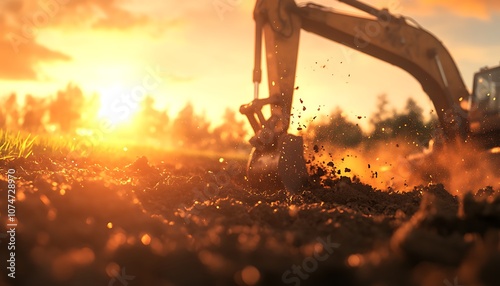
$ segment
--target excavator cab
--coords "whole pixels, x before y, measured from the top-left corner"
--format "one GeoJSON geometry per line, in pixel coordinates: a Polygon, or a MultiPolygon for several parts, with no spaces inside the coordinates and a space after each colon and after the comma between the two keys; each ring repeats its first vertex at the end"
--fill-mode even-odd
{"type": "Polygon", "coordinates": [[[495,68],[489,69],[483,69],[475,74],[474,79],[473,94],[471,102],[471,112],[475,112],[474,116],[485,115],[483,116],[494,115],[500,113],[500,66],[495,68]]]}
{"type": "Polygon", "coordinates": [[[499,144],[498,139],[500,132],[500,66],[492,68],[482,68],[479,72],[475,73],[474,78],[473,90],[470,102],[469,118],[471,134],[472,136],[484,138],[486,148],[492,148],[499,144]]]}

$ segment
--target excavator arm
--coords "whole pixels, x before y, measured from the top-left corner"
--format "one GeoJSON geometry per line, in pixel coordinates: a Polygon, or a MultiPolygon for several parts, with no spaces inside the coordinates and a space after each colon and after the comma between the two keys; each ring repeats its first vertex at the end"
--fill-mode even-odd
{"type": "MultiPolygon", "coordinates": [[[[366,18],[344,14],[325,7],[310,3],[300,7],[292,0],[257,0],[254,12],[256,27],[254,82],[255,86],[255,97],[253,103],[241,106],[240,111],[247,116],[256,135],[249,141],[255,147],[248,166],[248,177],[257,184],[267,183],[266,178],[277,178],[286,184],[286,175],[269,174],[269,170],[280,169],[280,160],[288,159],[287,171],[294,170],[288,176],[303,178],[305,170],[299,157],[303,158],[302,150],[297,144],[292,147],[283,145],[282,141],[303,142],[286,133],[289,124],[295,77],[300,33],[301,29],[311,32],[402,68],[418,80],[433,103],[446,139],[453,140],[466,137],[468,133],[467,111],[461,108],[461,103],[468,100],[469,94],[456,65],[450,54],[441,42],[433,35],[407,19],[390,14],[387,10],[379,10],[355,0],[339,0],[369,14],[366,18]],[[258,99],[258,88],[261,78],[260,68],[262,43],[262,35],[264,35],[269,87],[269,98],[258,99]],[[271,106],[271,115],[267,119],[263,116],[262,108],[267,105],[271,106]],[[259,171],[257,175],[252,169],[265,169],[264,175],[259,171]],[[273,157],[272,164],[262,158],[273,157]]],[[[288,188],[295,189],[299,186],[298,180],[288,188]]]]}
{"type": "MultiPolygon", "coordinates": [[[[368,19],[337,13],[315,5],[308,5],[298,10],[301,16],[303,29],[340,43],[399,67],[411,74],[418,81],[433,103],[441,125],[448,139],[453,139],[459,136],[464,137],[467,133],[467,112],[461,108],[461,102],[468,100],[469,95],[456,64],[448,51],[438,39],[427,31],[417,26],[409,24],[405,18],[392,15],[386,10],[378,10],[366,7],[365,11],[370,10],[375,19],[368,19]]],[[[359,2],[344,0],[348,4],[357,3],[358,8],[365,6],[359,2]]]]}

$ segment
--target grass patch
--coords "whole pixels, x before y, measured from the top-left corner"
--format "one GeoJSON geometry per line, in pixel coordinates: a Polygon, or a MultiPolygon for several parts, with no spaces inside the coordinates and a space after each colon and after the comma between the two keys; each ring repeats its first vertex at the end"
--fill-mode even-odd
{"type": "Polygon", "coordinates": [[[0,130],[0,160],[12,160],[18,158],[27,158],[31,156],[56,156],[65,155],[74,152],[80,154],[84,153],[82,146],[87,147],[82,144],[78,144],[78,139],[68,135],[64,136],[45,134],[33,135],[33,134],[20,131],[0,130]]]}
{"type": "Polygon", "coordinates": [[[195,158],[202,158],[210,160],[217,161],[222,157],[226,160],[239,161],[243,162],[247,160],[251,148],[236,150],[217,151],[209,149],[201,149],[193,147],[189,148],[182,148],[165,145],[160,141],[156,142],[150,142],[146,141],[140,142],[136,140],[117,137],[99,138],[99,141],[94,138],[77,135],[38,134],[36,135],[20,131],[4,130],[0,129],[0,160],[12,160],[18,158],[27,158],[31,156],[40,157],[48,156],[54,159],[81,159],[85,158],[103,160],[134,159],[138,157],[145,156],[152,161],[164,160],[168,158],[170,162],[178,159],[195,158]]]}
{"type": "Polygon", "coordinates": [[[16,133],[3,130],[0,130],[0,160],[10,160],[18,158],[26,158],[30,156],[33,152],[33,148],[36,137],[30,134],[24,134],[19,131],[16,133]]]}

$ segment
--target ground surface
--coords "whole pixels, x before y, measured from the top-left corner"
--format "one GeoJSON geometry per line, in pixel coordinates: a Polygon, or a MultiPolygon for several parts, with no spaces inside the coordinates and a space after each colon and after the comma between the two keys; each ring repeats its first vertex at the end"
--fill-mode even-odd
{"type": "MultiPolygon", "coordinates": [[[[17,183],[16,216],[19,222],[16,232],[16,279],[12,279],[3,274],[0,283],[4,285],[232,285],[351,285],[438,286],[500,285],[500,203],[499,190],[485,187],[462,199],[452,196],[439,184],[416,188],[412,191],[402,193],[392,190],[375,190],[370,186],[342,176],[328,179],[318,177],[324,170],[315,169],[311,184],[298,194],[291,195],[284,191],[258,190],[246,186],[243,171],[245,162],[238,160],[211,158],[175,157],[102,160],[92,159],[68,160],[46,156],[0,162],[1,215],[4,220],[7,207],[7,169],[16,169],[17,183]]],[[[8,238],[2,235],[0,244],[1,268],[6,269],[7,246],[8,238]]],[[[1,233],[7,233],[3,223],[1,233]]]]}

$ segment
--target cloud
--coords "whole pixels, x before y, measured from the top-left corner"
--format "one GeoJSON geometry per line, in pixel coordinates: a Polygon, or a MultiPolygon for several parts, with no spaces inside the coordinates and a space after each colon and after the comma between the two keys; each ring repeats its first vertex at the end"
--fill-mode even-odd
{"type": "Polygon", "coordinates": [[[113,8],[107,11],[106,17],[98,20],[92,26],[96,28],[107,29],[113,29],[126,30],[132,28],[136,26],[142,26],[148,24],[150,18],[145,15],[135,15],[128,11],[123,9],[113,8]]]}
{"type": "Polygon", "coordinates": [[[15,15],[24,9],[24,5],[22,1],[4,1],[0,6],[0,31],[3,31],[0,35],[0,78],[12,80],[36,80],[41,76],[37,70],[41,64],[45,62],[62,61],[69,61],[71,58],[67,55],[50,49],[37,43],[34,38],[36,34],[36,28],[32,26],[23,25],[26,29],[24,32],[15,28],[16,21],[26,21],[23,19],[16,19],[15,15]]]}
{"type": "Polygon", "coordinates": [[[124,7],[132,0],[3,0],[0,4],[0,15],[6,16],[11,20],[10,23],[14,28],[20,28],[26,23],[26,19],[36,24],[38,22],[42,27],[61,26],[88,26],[100,29],[121,29],[126,30],[138,26],[142,26],[150,22],[148,15],[138,12],[131,11],[124,7]]]}
{"type": "Polygon", "coordinates": [[[172,74],[174,73],[166,75],[166,78],[172,82],[177,83],[184,83],[191,82],[196,79],[195,78],[194,76],[183,75],[177,74],[172,74]]]}
{"type": "Polygon", "coordinates": [[[17,53],[13,52],[12,42],[7,39],[0,39],[0,62],[2,63],[0,66],[0,78],[14,80],[35,80],[40,78],[40,74],[37,72],[37,68],[42,62],[63,61],[69,61],[71,58],[65,54],[55,51],[49,49],[34,42],[26,43],[23,47],[23,53],[17,53]]]}
{"type": "Polygon", "coordinates": [[[129,1],[113,0],[1,0],[0,8],[0,78],[18,80],[36,80],[41,78],[40,64],[57,61],[68,61],[72,58],[60,51],[53,50],[37,42],[37,37],[40,31],[46,28],[62,29],[67,28],[85,29],[89,28],[102,30],[107,29],[129,30],[135,27],[147,25],[150,21],[147,15],[127,10],[124,6],[129,1]]]}
{"type": "Polygon", "coordinates": [[[466,1],[444,0],[412,0],[416,7],[422,6],[427,7],[437,7],[444,8],[457,14],[461,16],[484,19],[490,19],[493,14],[500,12],[500,1],[496,0],[488,0],[466,1]]]}
{"type": "Polygon", "coordinates": [[[98,29],[114,29],[125,30],[149,24],[151,21],[150,17],[144,13],[132,11],[124,7],[131,1],[123,0],[69,0],[68,4],[64,7],[65,11],[64,19],[69,22],[76,17],[84,22],[91,22],[91,26],[98,29]]]}

